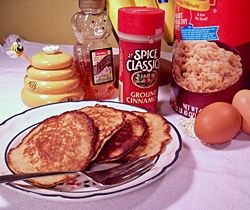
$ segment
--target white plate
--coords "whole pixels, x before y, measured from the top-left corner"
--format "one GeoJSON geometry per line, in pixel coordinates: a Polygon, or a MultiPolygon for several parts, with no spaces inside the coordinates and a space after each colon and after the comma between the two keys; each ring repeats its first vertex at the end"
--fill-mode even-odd
{"type": "MultiPolygon", "coordinates": [[[[4,184],[4,186],[23,192],[29,195],[37,195],[42,196],[45,198],[50,198],[59,200],[72,199],[82,199],[89,200],[100,199],[114,196],[129,192],[144,186],[150,183],[163,175],[174,163],[178,158],[181,147],[181,138],[177,129],[170,123],[171,127],[171,131],[170,133],[173,138],[171,142],[166,148],[164,152],[159,157],[155,166],[143,175],[132,181],[119,186],[104,190],[100,190],[90,185],[90,186],[67,191],[60,191],[60,188],[50,189],[43,189],[32,185],[25,181],[19,181],[8,184],[4,184]]],[[[139,108],[115,102],[110,102],[106,101],[102,102],[92,101],[82,101],[80,102],[70,102],[51,104],[31,109],[11,117],[0,124],[0,174],[10,174],[11,172],[6,163],[6,155],[9,149],[17,145],[32,127],[43,120],[51,116],[60,114],[64,112],[81,108],[87,106],[93,106],[96,104],[106,105],[112,107],[123,110],[134,111],[140,111],[145,112],[145,110],[139,108]]]]}

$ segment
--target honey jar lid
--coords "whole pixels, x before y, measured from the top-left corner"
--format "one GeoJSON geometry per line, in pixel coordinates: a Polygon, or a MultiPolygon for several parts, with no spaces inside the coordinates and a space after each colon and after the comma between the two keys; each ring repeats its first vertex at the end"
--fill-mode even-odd
{"type": "Polygon", "coordinates": [[[43,52],[38,53],[32,56],[31,63],[31,65],[35,68],[39,69],[54,70],[66,68],[72,65],[73,59],[71,55],[60,51],[58,46],[46,46],[43,48],[43,52]]]}
{"type": "Polygon", "coordinates": [[[103,9],[105,6],[105,0],[79,0],[79,8],[84,9],[103,9]]]}

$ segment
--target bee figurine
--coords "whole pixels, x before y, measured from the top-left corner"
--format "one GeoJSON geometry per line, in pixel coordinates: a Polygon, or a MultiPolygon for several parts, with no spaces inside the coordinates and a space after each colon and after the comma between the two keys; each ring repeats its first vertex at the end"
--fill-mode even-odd
{"type": "Polygon", "coordinates": [[[12,58],[17,58],[21,56],[30,64],[31,64],[31,60],[30,59],[24,52],[24,47],[21,42],[21,39],[19,38],[17,38],[15,42],[11,45],[10,50],[6,52],[7,55],[12,58]]]}
{"type": "Polygon", "coordinates": [[[6,52],[8,56],[12,58],[16,58],[22,56],[24,51],[24,48],[22,44],[21,45],[21,41],[18,37],[15,42],[11,45],[10,49],[11,50],[6,52]]]}

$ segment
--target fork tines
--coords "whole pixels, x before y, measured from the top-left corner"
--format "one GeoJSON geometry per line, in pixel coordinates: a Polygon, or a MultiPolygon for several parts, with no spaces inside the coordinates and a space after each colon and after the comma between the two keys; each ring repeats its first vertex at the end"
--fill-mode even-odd
{"type": "Polygon", "coordinates": [[[131,176],[129,177],[136,176],[136,173],[141,174],[142,171],[144,171],[144,169],[148,169],[150,166],[154,165],[153,159],[145,156],[138,157],[140,158],[130,161],[124,164],[122,164],[113,168],[109,169],[109,173],[108,177],[123,176],[124,176],[124,178],[129,175],[131,176]]]}

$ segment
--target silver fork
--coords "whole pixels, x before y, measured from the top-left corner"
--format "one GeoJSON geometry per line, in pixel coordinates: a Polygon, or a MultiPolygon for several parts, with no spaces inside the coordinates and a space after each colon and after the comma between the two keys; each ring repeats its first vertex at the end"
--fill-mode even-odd
{"type": "Polygon", "coordinates": [[[14,181],[23,180],[39,177],[68,174],[78,174],[83,177],[92,182],[100,189],[110,188],[122,184],[124,184],[137,178],[145,173],[153,167],[157,159],[143,156],[135,160],[107,169],[103,170],[98,170],[92,171],[94,170],[78,171],[72,171],[50,172],[46,172],[30,173],[20,174],[0,175],[0,183],[9,183],[14,181]]]}

